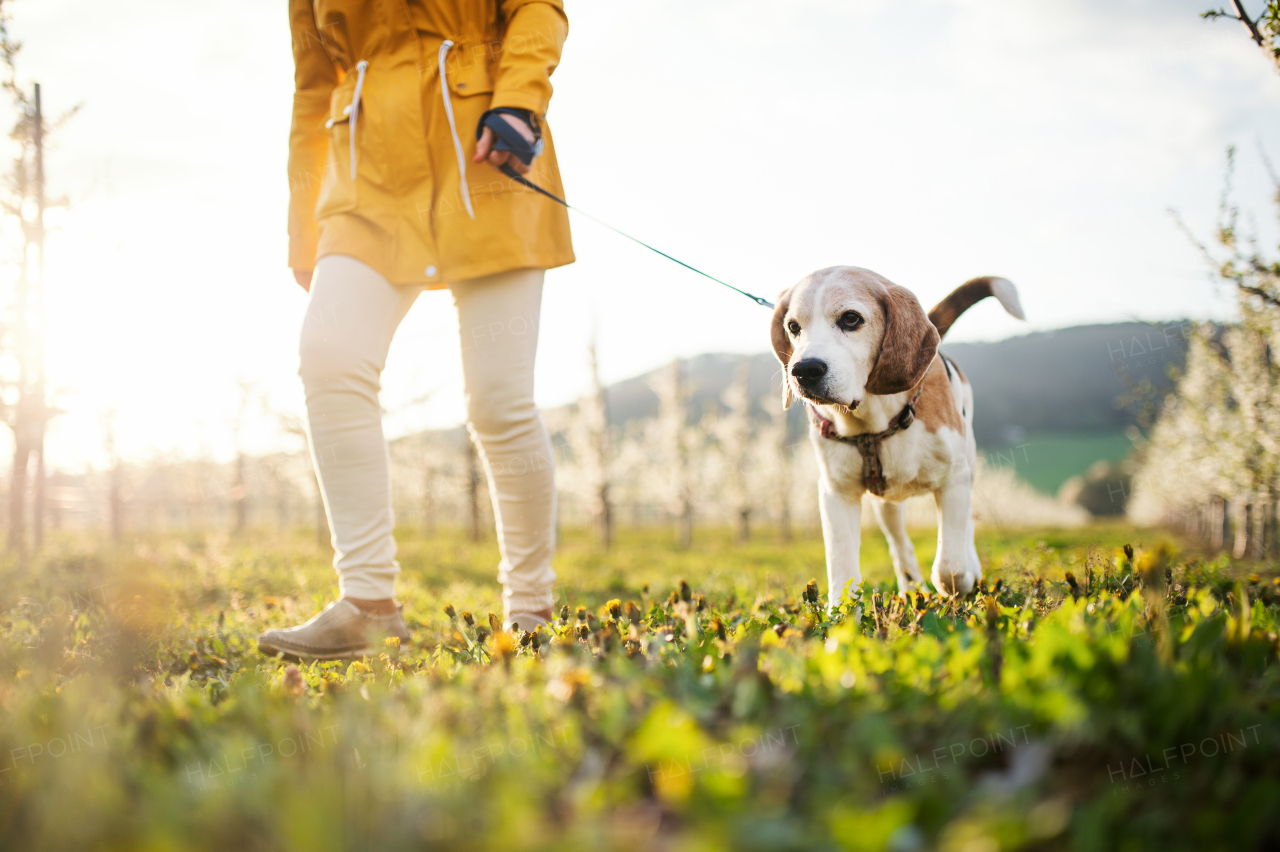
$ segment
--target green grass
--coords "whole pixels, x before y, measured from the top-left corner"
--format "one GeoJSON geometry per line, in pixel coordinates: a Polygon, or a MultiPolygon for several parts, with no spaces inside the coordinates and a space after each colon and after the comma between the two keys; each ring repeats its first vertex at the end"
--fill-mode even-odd
{"type": "MultiPolygon", "coordinates": [[[[257,656],[254,639],[264,628],[297,623],[333,596],[333,573],[307,536],[154,536],[114,548],[86,539],[62,538],[41,561],[0,564],[0,848],[17,850],[660,849],[1248,849],[1280,844],[1280,680],[1276,657],[1280,602],[1272,566],[1204,562],[1156,533],[1115,524],[1074,531],[980,532],[978,547],[988,571],[986,590],[961,599],[895,595],[883,539],[869,534],[863,550],[868,582],[829,617],[807,579],[822,576],[823,544],[812,532],[785,546],[764,535],[740,547],[721,531],[701,530],[691,551],[678,551],[667,530],[624,531],[614,549],[602,553],[582,531],[565,530],[557,563],[567,619],[537,635],[488,635],[486,613],[499,611],[494,543],[401,535],[402,599],[415,642],[361,663],[293,666],[257,656]],[[475,614],[475,626],[443,612],[446,603],[475,614]],[[1133,562],[1116,548],[1131,541],[1139,549],[1133,562]]],[[[922,563],[932,558],[932,534],[916,537],[922,563]]]]}
{"type": "Polygon", "coordinates": [[[989,465],[1014,469],[1018,476],[1041,492],[1054,496],[1069,478],[1085,473],[1092,464],[1100,460],[1121,461],[1133,450],[1133,442],[1121,432],[1110,433],[1031,433],[1015,444],[998,449],[986,449],[983,453],[989,465]]]}

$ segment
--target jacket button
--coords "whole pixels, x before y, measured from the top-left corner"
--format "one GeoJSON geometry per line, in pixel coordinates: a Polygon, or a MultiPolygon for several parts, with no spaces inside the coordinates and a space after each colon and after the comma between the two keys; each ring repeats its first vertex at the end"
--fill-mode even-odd
{"type": "Polygon", "coordinates": [[[437,269],[435,265],[430,265],[426,267],[425,272],[426,277],[435,277],[437,273],[437,269]]]}

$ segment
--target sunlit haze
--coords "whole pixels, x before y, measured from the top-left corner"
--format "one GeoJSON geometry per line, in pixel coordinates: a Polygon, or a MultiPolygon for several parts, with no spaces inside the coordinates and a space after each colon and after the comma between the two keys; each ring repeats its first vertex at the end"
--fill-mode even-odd
{"type": "MultiPolygon", "coordinates": [[[[1280,158],[1280,82],[1234,22],[1201,22],[1202,0],[823,2],[569,0],[570,31],[550,113],[567,194],[581,208],[747,290],[770,297],[811,270],[835,264],[868,266],[916,292],[927,306],[969,276],[999,273],[1017,282],[1029,320],[1022,325],[988,304],[963,317],[954,339],[987,339],[1082,323],[1220,315],[1227,309],[1169,208],[1206,237],[1211,233],[1228,145],[1239,146],[1242,200],[1272,239],[1262,149],[1280,158]]],[[[68,196],[70,210],[53,213],[48,251],[49,375],[55,403],[68,411],[53,424],[47,447],[54,466],[74,471],[102,461],[102,412],[117,410],[120,447],[129,459],[164,454],[230,456],[240,380],[251,382],[279,412],[302,412],[295,343],[306,298],[285,268],[286,144],[293,86],[285,4],[260,2],[100,4],[77,0],[24,1],[13,7],[22,82],[40,81],[51,116],[81,102],[84,108],[57,135],[47,163],[51,194],[68,196]]],[[[626,378],[684,355],[766,350],[768,312],[579,217],[572,217],[577,264],[547,274],[538,378],[538,399],[546,407],[572,401],[585,387],[587,341],[596,333],[605,380],[626,378]]],[[[447,293],[427,293],[401,327],[383,380],[390,435],[461,421],[462,396],[454,313],[447,293]]],[[[247,433],[251,451],[300,446],[256,409],[247,433]]]]}

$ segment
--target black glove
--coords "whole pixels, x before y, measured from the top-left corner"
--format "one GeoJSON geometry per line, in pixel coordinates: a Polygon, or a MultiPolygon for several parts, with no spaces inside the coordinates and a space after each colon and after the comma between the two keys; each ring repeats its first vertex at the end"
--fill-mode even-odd
{"type": "Polygon", "coordinates": [[[537,120],[529,111],[510,107],[499,107],[487,111],[483,114],[476,128],[476,140],[480,139],[486,126],[494,133],[494,150],[509,152],[527,166],[543,151],[543,142],[537,120]],[[535,136],[535,142],[531,145],[518,130],[499,116],[503,114],[515,116],[527,123],[535,136]]]}

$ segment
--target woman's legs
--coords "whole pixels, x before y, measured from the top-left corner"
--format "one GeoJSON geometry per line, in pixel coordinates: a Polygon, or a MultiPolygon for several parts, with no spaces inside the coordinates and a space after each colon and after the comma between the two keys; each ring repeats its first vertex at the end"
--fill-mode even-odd
{"type": "Polygon", "coordinates": [[[552,602],[555,505],[554,464],[549,436],[534,403],[534,370],[544,269],[522,269],[459,282],[450,286],[458,314],[469,426],[482,451],[492,498],[501,557],[498,577],[504,588],[504,607],[508,613],[549,611],[552,602]]]}
{"type": "Polygon", "coordinates": [[[342,597],[380,601],[393,598],[397,566],[388,453],[382,427],[382,412],[379,401],[380,377],[394,332],[422,289],[395,286],[366,264],[347,256],[329,255],[317,261],[300,342],[300,374],[305,388],[312,453],[328,515],[342,597]]]}

